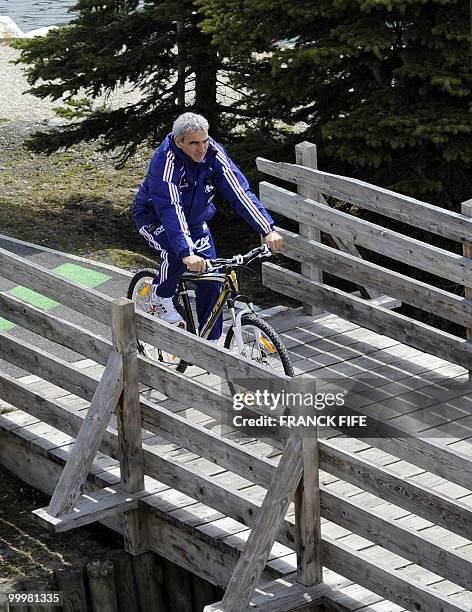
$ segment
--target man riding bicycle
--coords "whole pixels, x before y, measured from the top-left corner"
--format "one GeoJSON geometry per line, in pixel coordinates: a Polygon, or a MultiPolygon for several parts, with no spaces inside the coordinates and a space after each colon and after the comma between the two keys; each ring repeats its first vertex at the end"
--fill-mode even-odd
{"type": "MultiPolygon", "coordinates": [[[[193,272],[205,272],[205,259],[216,258],[213,240],[207,223],[217,211],[212,201],[216,194],[221,195],[244,220],[264,238],[265,242],[274,253],[282,246],[282,238],[273,228],[273,220],[250,188],[246,178],[229,157],[223,147],[208,135],[209,124],[203,116],[188,112],[179,116],[174,123],[173,130],[155,151],[151,160],[146,177],[141,184],[133,204],[132,213],[139,232],[147,241],[151,248],[159,252],[161,259],[159,273],[154,280],[151,292],[151,311],[167,322],[178,324],[183,320],[172,302],[178,280],[186,268],[193,272]]],[[[206,282],[198,284],[196,291],[196,306],[198,319],[200,324],[207,319],[218,297],[220,290],[220,283],[206,282]]],[[[217,341],[222,331],[222,316],[209,335],[209,340],[217,341]]]]}

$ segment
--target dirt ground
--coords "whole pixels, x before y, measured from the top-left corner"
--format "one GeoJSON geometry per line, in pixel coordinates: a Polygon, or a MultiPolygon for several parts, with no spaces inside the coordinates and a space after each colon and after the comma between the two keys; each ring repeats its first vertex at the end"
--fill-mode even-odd
{"type": "Polygon", "coordinates": [[[102,526],[81,527],[66,534],[54,534],[34,522],[31,514],[32,510],[46,506],[50,498],[14,477],[9,471],[0,467],[0,591],[19,586],[26,579],[51,577],[55,570],[75,566],[83,566],[89,561],[106,558],[110,550],[123,547],[121,536],[102,526]]]}

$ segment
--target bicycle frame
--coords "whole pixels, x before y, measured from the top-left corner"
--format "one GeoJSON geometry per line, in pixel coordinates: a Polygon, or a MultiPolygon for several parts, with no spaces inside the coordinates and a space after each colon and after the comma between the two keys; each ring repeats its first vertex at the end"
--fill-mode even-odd
{"type": "MultiPolygon", "coordinates": [[[[184,273],[179,282],[180,290],[185,308],[187,312],[191,327],[190,331],[198,335],[203,338],[207,338],[228,301],[232,301],[229,308],[231,314],[233,325],[236,331],[241,319],[242,314],[253,311],[251,303],[247,309],[241,310],[236,317],[233,303],[238,297],[242,297],[238,288],[238,282],[235,270],[231,270],[223,274],[219,273],[212,273],[203,275],[192,273],[184,273]],[[201,333],[198,334],[191,308],[186,281],[197,282],[218,282],[222,284],[222,289],[220,295],[207,319],[203,324],[201,333]]],[[[241,334],[237,333],[236,337],[238,344],[242,344],[241,334]]]]}

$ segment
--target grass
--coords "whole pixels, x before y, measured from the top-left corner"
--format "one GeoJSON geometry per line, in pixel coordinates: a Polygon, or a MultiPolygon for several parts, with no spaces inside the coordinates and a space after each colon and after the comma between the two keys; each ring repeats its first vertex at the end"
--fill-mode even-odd
{"type": "Polygon", "coordinates": [[[10,153],[4,163],[0,179],[0,231],[17,238],[92,258],[99,258],[123,267],[141,266],[143,255],[139,253],[141,240],[137,234],[130,213],[134,193],[145,172],[148,156],[137,157],[123,169],[115,170],[109,157],[100,154],[89,144],[68,151],[47,156],[33,154],[21,148],[10,153]]]}

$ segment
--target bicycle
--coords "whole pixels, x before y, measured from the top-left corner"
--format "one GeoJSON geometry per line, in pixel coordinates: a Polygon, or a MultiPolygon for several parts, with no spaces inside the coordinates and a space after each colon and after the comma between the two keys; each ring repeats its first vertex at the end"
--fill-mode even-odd
{"type": "MultiPolygon", "coordinates": [[[[174,298],[174,305],[183,318],[185,329],[206,339],[226,305],[230,314],[230,326],[225,336],[224,347],[238,353],[267,367],[277,369],[289,376],[294,377],[294,371],[287,351],[276,331],[265,321],[256,315],[251,299],[240,292],[236,272],[237,268],[247,267],[254,260],[272,256],[268,245],[262,245],[243,255],[236,255],[228,259],[220,258],[206,260],[206,273],[184,272],[179,281],[174,298]],[[195,309],[191,302],[191,291],[188,284],[209,281],[221,283],[221,293],[208,318],[201,327],[199,332],[195,309]],[[245,303],[246,307],[236,312],[235,301],[245,303]]],[[[136,273],[132,279],[128,288],[127,297],[135,302],[137,309],[150,313],[149,299],[152,282],[158,272],[150,269],[145,269],[136,273]]],[[[147,357],[175,367],[178,372],[183,373],[190,364],[151,345],[138,340],[138,352],[147,357]]],[[[234,387],[230,382],[230,389],[234,387]]]]}

